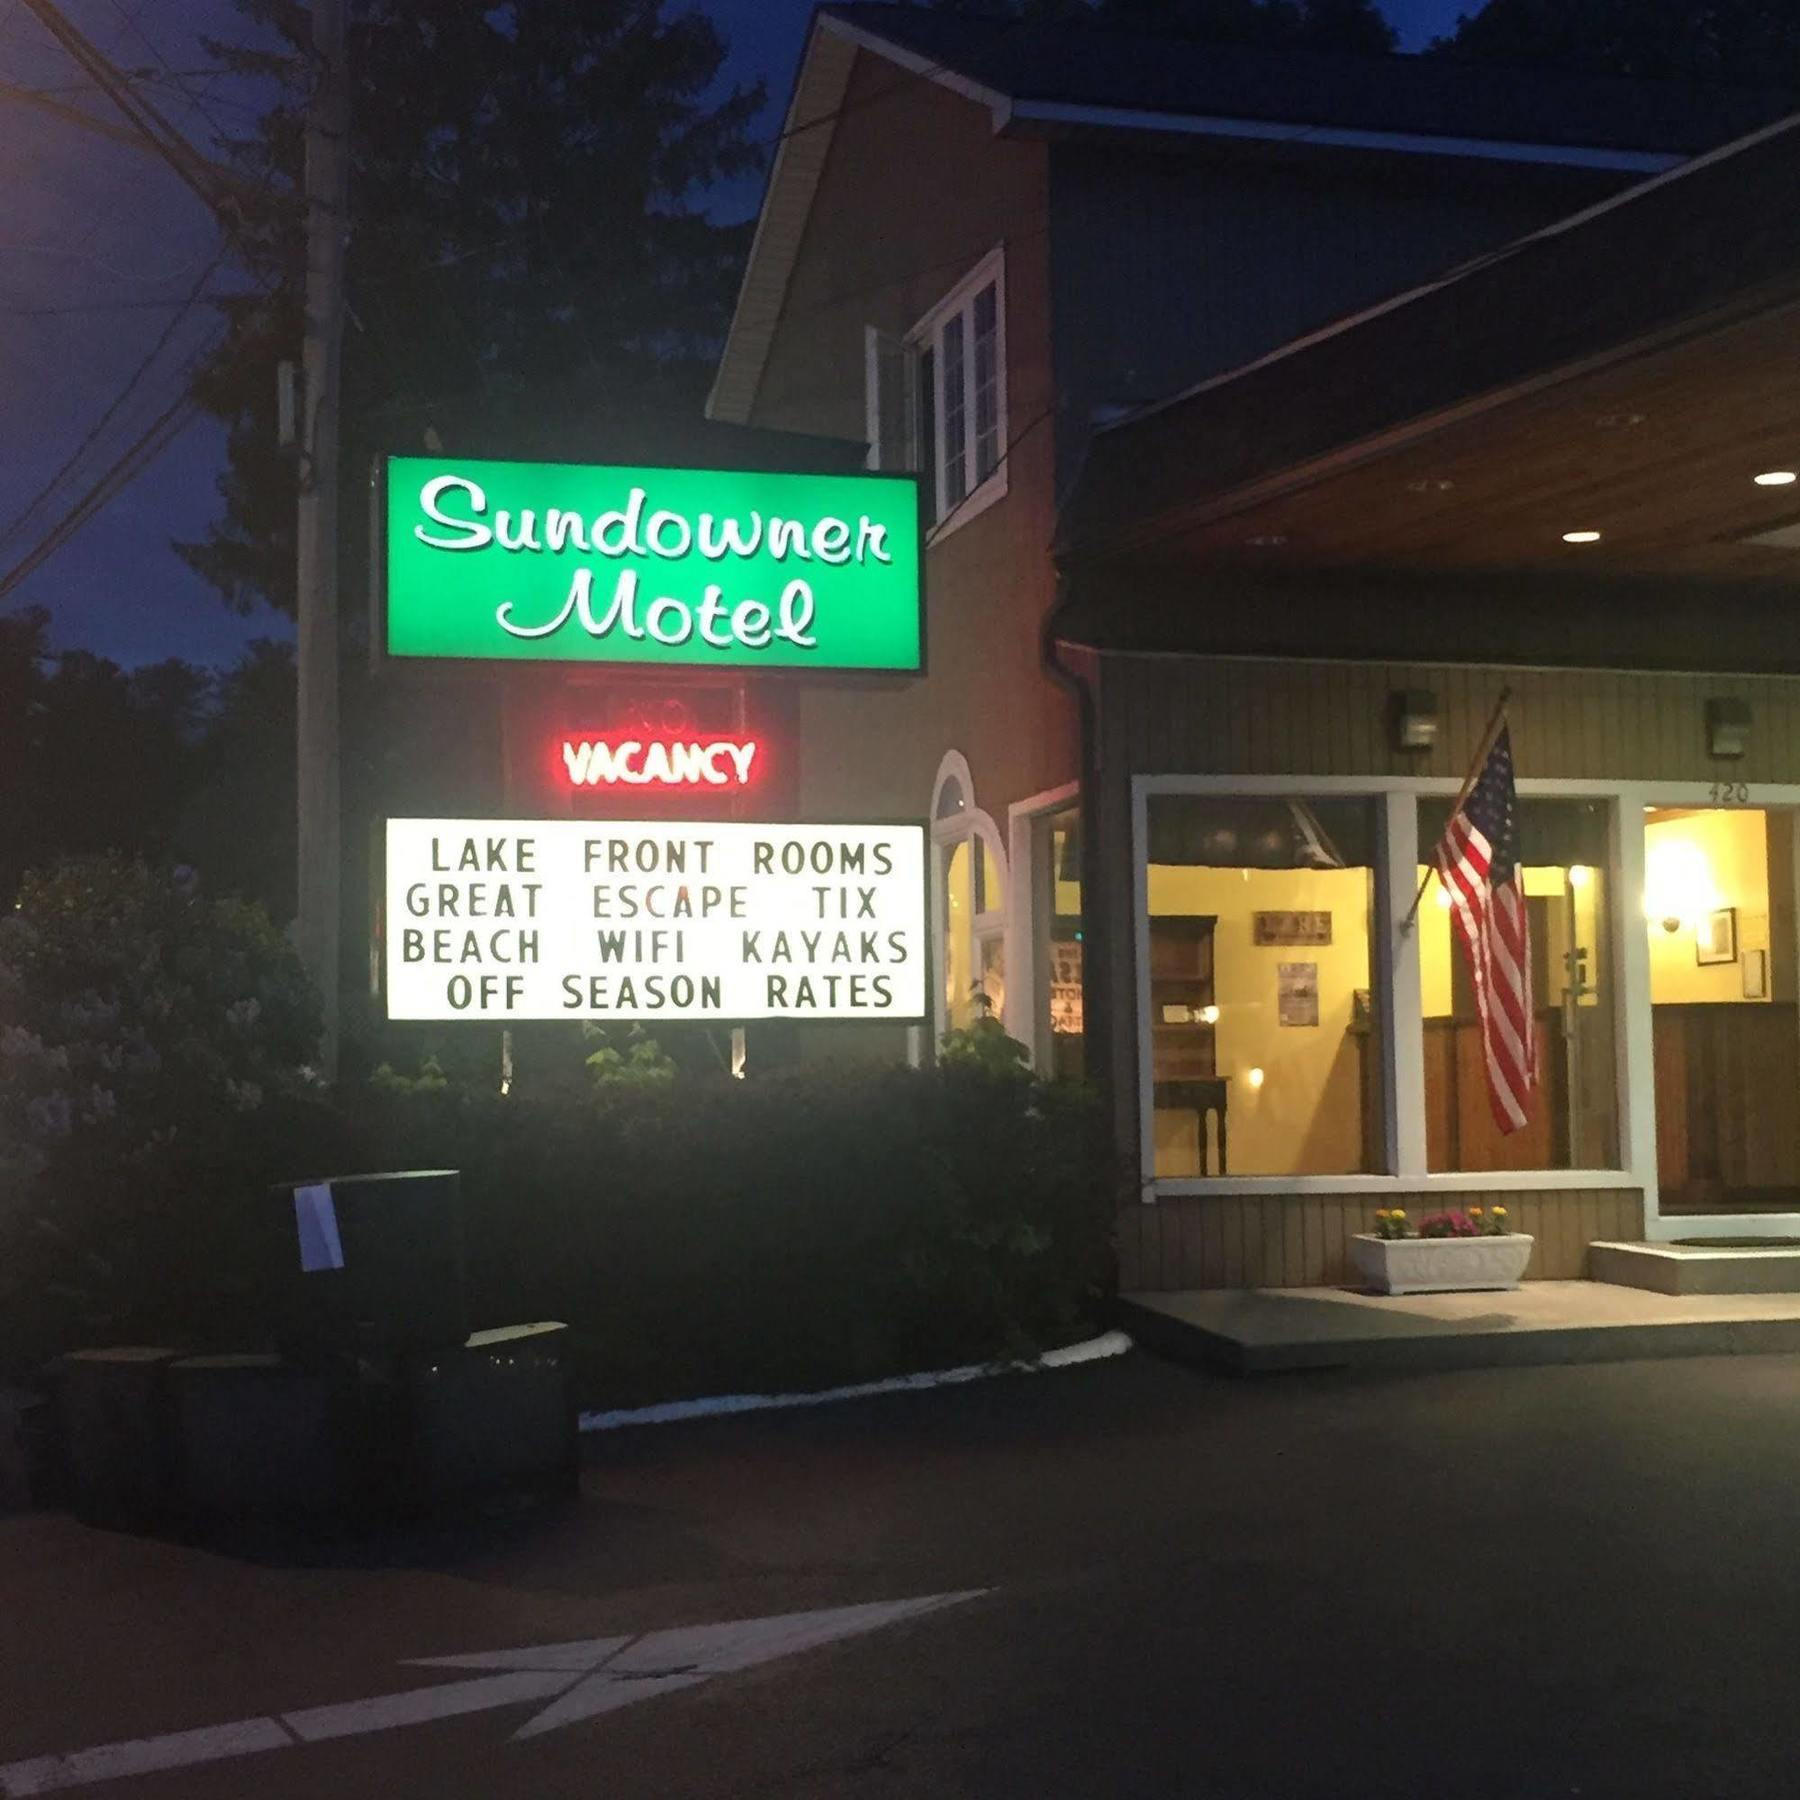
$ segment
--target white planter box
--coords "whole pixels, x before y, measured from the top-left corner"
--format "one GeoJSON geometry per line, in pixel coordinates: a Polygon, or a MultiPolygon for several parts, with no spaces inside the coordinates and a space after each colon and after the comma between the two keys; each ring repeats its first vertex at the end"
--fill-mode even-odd
{"type": "Polygon", "coordinates": [[[1355,1234],[1351,1241],[1352,1260],[1366,1284],[1378,1292],[1389,1294],[1516,1289],[1528,1263],[1534,1240],[1529,1233],[1496,1236],[1384,1239],[1368,1234],[1355,1234]]]}

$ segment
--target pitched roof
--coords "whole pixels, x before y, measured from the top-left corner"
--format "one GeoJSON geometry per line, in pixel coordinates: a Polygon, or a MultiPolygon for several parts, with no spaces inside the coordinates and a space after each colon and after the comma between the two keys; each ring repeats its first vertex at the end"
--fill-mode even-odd
{"type": "Polygon", "coordinates": [[[851,0],[821,6],[819,16],[874,36],[1004,100],[1140,113],[1349,128],[1431,137],[1686,154],[1713,147],[1789,110],[1792,98],[1724,86],[1611,78],[1402,55],[1360,55],[1226,46],[1077,22],[1054,24],[975,18],[884,0],[851,0]]]}
{"type": "Polygon", "coordinates": [[[978,19],[885,0],[842,0],[818,7],[777,146],[732,322],[706,409],[712,418],[748,422],[857,52],[869,51],[989,109],[995,134],[1139,133],[1299,145],[1315,152],[1342,149],[1549,163],[1636,174],[1654,174],[1786,113],[1791,97],[1725,87],[1612,79],[1402,56],[1359,56],[1221,46],[1082,23],[978,19]]]}
{"type": "Polygon", "coordinates": [[[1139,554],[1264,484],[1303,479],[1308,471],[1497,404],[1528,387],[1624,357],[1671,334],[1766,309],[1800,294],[1800,223],[1782,200],[1800,187],[1800,114],[1795,114],[1468,264],[1098,430],[1058,523],[1058,550],[1069,562],[1139,554]]]}

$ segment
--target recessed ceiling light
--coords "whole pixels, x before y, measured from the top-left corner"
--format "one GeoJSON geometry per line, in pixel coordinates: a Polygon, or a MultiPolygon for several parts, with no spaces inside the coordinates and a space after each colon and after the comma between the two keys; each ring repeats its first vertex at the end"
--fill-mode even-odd
{"type": "Polygon", "coordinates": [[[1255,534],[1245,540],[1247,546],[1261,548],[1273,548],[1285,546],[1289,541],[1286,533],[1255,534]]]}
{"type": "Polygon", "coordinates": [[[1794,470],[1773,470],[1757,474],[1754,478],[1755,485],[1766,487],[1779,487],[1793,484],[1799,478],[1794,470]]]}
{"type": "Polygon", "coordinates": [[[1440,493],[1451,491],[1455,485],[1454,480],[1447,478],[1427,478],[1413,479],[1406,484],[1408,492],[1419,494],[1440,493]]]}
{"type": "Polygon", "coordinates": [[[1586,544],[1599,541],[1602,535],[1599,530],[1574,530],[1562,533],[1562,541],[1569,544],[1586,544]]]}
{"type": "Polygon", "coordinates": [[[1644,422],[1645,414],[1637,411],[1619,411],[1606,413],[1596,416],[1594,423],[1602,429],[1617,429],[1634,427],[1644,422]]]}

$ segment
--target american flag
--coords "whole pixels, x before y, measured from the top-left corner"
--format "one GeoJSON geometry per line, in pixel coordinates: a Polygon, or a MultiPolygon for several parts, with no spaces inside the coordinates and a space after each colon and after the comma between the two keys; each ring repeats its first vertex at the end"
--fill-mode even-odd
{"type": "Polygon", "coordinates": [[[1498,1128],[1507,1134],[1526,1125],[1530,1098],[1538,1082],[1527,905],[1518,857],[1515,784],[1509,730],[1503,725],[1473,786],[1451,818],[1433,860],[1450,898],[1454,923],[1469,968],[1481,1030],[1490,1103],[1498,1128]]]}

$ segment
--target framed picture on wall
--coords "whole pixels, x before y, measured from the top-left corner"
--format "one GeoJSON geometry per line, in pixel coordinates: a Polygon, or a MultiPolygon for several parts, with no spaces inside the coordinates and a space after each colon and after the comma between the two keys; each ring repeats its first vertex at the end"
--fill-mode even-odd
{"type": "Polygon", "coordinates": [[[1696,961],[1701,966],[1732,963],[1737,960],[1737,932],[1736,911],[1735,907],[1723,907],[1703,916],[1696,922],[1696,961]]]}

